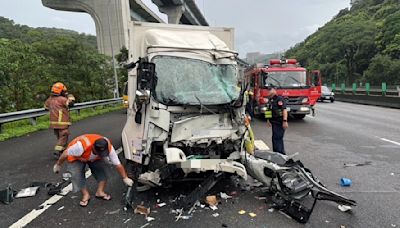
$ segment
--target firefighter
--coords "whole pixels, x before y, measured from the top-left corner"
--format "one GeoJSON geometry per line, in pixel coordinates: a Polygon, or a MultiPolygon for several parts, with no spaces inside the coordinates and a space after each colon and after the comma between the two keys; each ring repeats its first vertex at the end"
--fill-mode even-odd
{"type": "Polygon", "coordinates": [[[58,82],[52,86],[51,91],[51,95],[45,102],[44,107],[49,110],[50,114],[50,128],[54,129],[54,133],[57,138],[57,142],[54,148],[55,152],[54,153],[55,158],[57,159],[65,148],[68,141],[69,131],[69,127],[71,123],[69,112],[69,107],[73,105],[75,99],[72,95],[68,95],[66,86],[62,83],[58,82]]]}
{"type": "Polygon", "coordinates": [[[62,154],[54,166],[53,169],[54,174],[59,172],[64,161],[68,160],[68,170],[72,175],[71,180],[74,192],[82,191],[82,198],[78,205],[85,207],[88,205],[90,198],[90,194],[86,186],[86,179],[85,175],[86,165],[89,167],[93,175],[98,183],[98,187],[94,197],[104,200],[111,200],[111,196],[104,191],[107,179],[106,170],[107,166],[104,160],[107,157],[115,167],[122,178],[124,183],[128,186],[133,186],[133,180],[128,177],[126,172],[120,161],[116,152],[109,139],[103,136],[96,134],[84,134],[72,140],[62,154]]]}
{"type": "Polygon", "coordinates": [[[278,153],[285,154],[284,145],[283,139],[285,131],[288,127],[288,114],[286,108],[286,102],[283,97],[278,95],[275,87],[272,85],[267,87],[268,92],[268,98],[267,110],[265,116],[267,119],[267,123],[268,127],[272,127],[272,139],[273,151],[278,153]]]}

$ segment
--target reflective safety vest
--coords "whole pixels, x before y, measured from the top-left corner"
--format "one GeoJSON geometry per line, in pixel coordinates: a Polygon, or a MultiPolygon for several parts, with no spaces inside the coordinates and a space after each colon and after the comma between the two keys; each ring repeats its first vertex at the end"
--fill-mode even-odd
{"type": "Polygon", "coordinates": [[[110,153],[112,149],[112,145],[109,139],[97,134],[86,134],[78,137],[71,141],[68,145],[67,150],[72,146],[78,142],[78,141],[81,142],[84,151],[81,156],[76,156],[68,155],[67,159],[69,163],[70,162],[73,162],[77,160],[84,162],[100,160],[101,158],[100,156],[96,156],[94,159],[90,160],[91,155],[94,144],[97,139],[104,138],[108,141],[109,151],[110,153]]]}
{"type": "Polygon", "coordinates": [[[69,102],[67,97],[62,96],[52,96],[46,100],[44,107],[49,110],[50,114],[50,128],[59,129],[64,129],[68,128],[71,124],[68,106],[69,102]]]}

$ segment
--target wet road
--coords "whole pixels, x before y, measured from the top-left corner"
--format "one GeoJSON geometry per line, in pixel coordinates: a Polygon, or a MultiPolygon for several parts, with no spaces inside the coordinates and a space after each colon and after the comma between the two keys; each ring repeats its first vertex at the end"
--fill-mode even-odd
{"type": "MultiPolygon", "coordinates": [[[[376,227],[389,227],[400,226],[400,193],[400,110],[336,102],[332,103],[317,103],[317,117],[307,117],[303,120],[293,120],[289,122],[289,127],[285,137],[285,145],[288,154],[299,153],[298,157],[330,189],[357,200],[359,205],[350,213],[343,213],[338,210],[335,204],[327,202],[318,202],[309,222],[305,225],[301,225],[276,211],[268,212],[268,204],[254,197],[261,194],[257,188],[248,192],[234,186],[234,182],[229,179],[220,183],[212,190],[211,194],[236,191],[235,199],[223,200],[216,211],[199,208],[190,219],[175,221],[175,215],[171,214],[171,201],[184,191],[175,188],[167,189],[155,189],[139,196],[137,201],[144,201],[144,205],[152,208],[151,216],[155,218],[147,227],[305,227],[376,227]],[[353,179],[353,186],[346,188],[340,187],[339,180],[342,176],[353,179]],[[343,163],[362,163],[371,161],[370,165],[343,168],[343,163]],[[253,219],[247,214],[239,216],[238,211],[243,210],[257,214],[253,219]],[[157,199],[168,204],[164,208],[154,208],[157,199]],[[214,217],[215,212],[220,215],[214,217]]],[[[132,211],[123,212],[121,200],[123,193],[126,189],[115,171],[110,169],[110,179],[107,190],[114,198],[110,201],[92,200],[87,208],[78,207],[79,194],[70,193],[29,223],[28,227],[79,227],[83,226],[104,227],[140,227],[148,222],[140,215],[133,215],[132,211]]],[[[0,150],[3,157],[0,168],[0,187],[4,188],[8,183],[17,189],[29,186],[31,181],[56,181],[60,178],[51,172],[52,167],[51,150],[54,138],[50,131],[41,131],[22,137],[13,139],[0,143],[0,150]]],[[[74,137],[83,133],[98,133],[108,136],[113,142],[117,149],[120,145],[120,133],[124,124],[125,114],[119,111],[77,122],[71,129],[74,137]]],[[[48,199],[46,192],[42,190],[35,197],[15,200],[11,205],[0,205],[0,227],[10,226],[48,199]]],[[[271,130],[267,128],[264,120],[255,120],[252,125],[257,138],[270,145],[271,130]]],[[[90,176],[89,181],[90,189],[93,193],[95,189],[95,181],[90,176]]]]}

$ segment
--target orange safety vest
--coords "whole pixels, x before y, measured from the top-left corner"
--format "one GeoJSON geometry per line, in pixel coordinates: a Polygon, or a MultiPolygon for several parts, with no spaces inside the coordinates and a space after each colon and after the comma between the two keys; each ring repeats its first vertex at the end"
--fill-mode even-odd
{"type": "MultiPolygon", "coordinates": [[[[78,137],[71,141],[68,145],[67,150],[73,145],[79,141],[82,145],[84,150],[83,154],[80,156],[76,156],[68,155],[67,159],[69,163],[70,162],[73,162],[77,160],[79,160],[83,162],[88,162],[90,158],[94,144],[97,139],[104,138],[108,141],[109,149],[110,153],[112,149],[112,145],[109,139],[97,134],[85,134],[78,137]]],[[[100,160],[101,158],[102,157],[98,156],[94,159],[96,160],[100,160]]]]}

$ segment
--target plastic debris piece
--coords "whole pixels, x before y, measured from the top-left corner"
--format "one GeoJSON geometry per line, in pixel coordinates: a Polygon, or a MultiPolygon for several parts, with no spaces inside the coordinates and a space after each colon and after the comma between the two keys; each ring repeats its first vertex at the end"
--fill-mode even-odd
{"type": "Polygon", "coordinates": [[[119,213],[120,209],[119,209],[112,211],[108,212],[108,211],[104,214],[106,214],[110,215],[119,213]]]}
{"type": "Polygon", "coordinates": [[[396,227],[396,225],[395,224],[391,224],[392,227],[396,227]]]}
{"type": "Polygon", "coordinates": [[[59,211],[64,209],[66,207],[62,206],[61,207],[57,209],[59,211]]]}
{"type": "Polygon", "coordinates": [[[215,195],[210,195],[212,196],[207,196],[206,199],[207,204],[210,206],[214,206],[218,204],[217,199],[215,195]]]}
{"type": "Polygon", "coordinates": [[[352,209],[352,207],[347,205],[338,205],[338,209],[343,212],[344,212],[348,211],[352,209]]]}
{"type": "Polygon", "coordinates": [[[254,217],[258,216],[254,213],[250,212],[251,213],[248,213],[250,217],[254,218],[254,217]]]}
{"type": "Polygon", "coordinates": [[[229,199],[233,197],[223,192],[220,192],[220,196],[221,198],[227,200],[225,199],[229,199]]]}
{"type": "Polygon", "coordinates": [[[269,208],[268,211],[269,212],[271,213],[274,212],[274,208],[269,208]]]}
{"type": "Polygon", "coordinates": [[[125,220],[124,223],[125,224],[131,220],[131,218],[129,218],[125,220]]]}
{"type": "Polygon", "coordinates": [[[148,226],[149,225],[151,224],[149,223],[147,223],[143,225],[139,228],[143,228],[148,226]]]}
{"type": "Polygon", "coordinates": [[[210,206],[210,209],[214,210],[213,211],[218,209],[218,207],[214,205],[210,206]]]}
{"type": "Polygon", "coordinates": [[[134,213],[137,214],[141,214],[146,216],[147,217],[150,213],[150,208],[147,208],[141,205],[136,205],[138,206],[134,209],[134,213]]]}
{"type": "Polygon", "coordinates": [[[390,173],[391,176],[394,176],[394,173],[390,173]]]}
{"type": "Polygon", "coordinates": [[[340,228],[347,228],[343,225],[341,225],[340,228]]]}
{"type": "Polygon", "coordinates": [[[344,163],[343,167],[345,168],[348,167],[363,166],[367,165],[371,165],[373,163],[370,161],[365,161],[367,162],[359,163],[344,163]]]}
{"type": "Polygon", "coordinates": [[[326,223],[330,223],[330,221],[329,220],[325,220],[326,223]]]}
{"type": "Polygon", "coordinates": [[[211,215],[214,217],[218,217],[219,215],[219,213],[215,213],[211,215]]]}
{"type": "Polygon", "coordinates": [[[245,214],[247,212],[243,210],[240,210],[238,213],[241,215],[245,214]]]}
{"type": "Polygon", "coordinates": [[[265,200],[268,199],[264,196],[255,196],[256,199],[261,200],[265,200]]]}
{"type": "Polygon", "coordinates": [[[147,222],[151,222],[151,221],[155,220],[155,218],[148,216],[146,218],[147,222]]]}
{"type": "Polygon", "coordinates": [[[155,205],[157,206],[155,207],[159,208],[163,207],[167,205],[166,203],[159,203],[155,205]]]}
{"type": "Polygon", "coordinates": [[[204,204],[200,204],[200,207],[203,208],[206,206],[204,204]]]}
{"type": "Polygon", "coordinates": [[[71,196],[71,199],[74,199],[78,197],[79,196],[71,196]]]}
{"type": "Polygon", "coordinates": [[[351,186],[352,182],[352,180],[348,178],[342,177],[340,180],[340,185],[343,187],[347,187],[351,186]]]}
{"type": "Polygon", "coordinates": [[[30,187],[22,189],[16,194],[15,198],[19,198],[35,196],[39,187],[30,187]]]}

